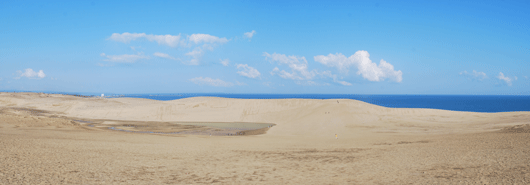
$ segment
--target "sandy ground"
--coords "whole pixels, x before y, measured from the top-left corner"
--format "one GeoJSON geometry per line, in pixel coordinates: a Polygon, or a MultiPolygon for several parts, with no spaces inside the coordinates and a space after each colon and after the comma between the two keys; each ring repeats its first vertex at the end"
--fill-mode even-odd
{"type": "Polygon", "coordinates": [[[0,93],[0,184],[245,184],[526,184],[530,183],[530,112],[490,113],[476,113],[423,109],[398,109],[386,108],[354,100],[307,100],[297,99],[275,100],[251,100],[216,98],[193,98],[169,101],[124,98],[114,99],[104,99],[32,93],[0,93]],[[252,122],[276,124],[263,134],[238,136],[170,135],[130,133],[90,127],[85,123],[74,120],[109,120],[157,123],[168,122],[252,122]]]}

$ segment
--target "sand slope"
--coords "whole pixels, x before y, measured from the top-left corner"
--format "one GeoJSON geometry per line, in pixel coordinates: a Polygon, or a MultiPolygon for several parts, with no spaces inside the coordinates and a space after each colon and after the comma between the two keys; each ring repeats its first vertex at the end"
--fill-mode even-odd
{"type": "Polygon", "coordinates": [[[530,182],[529,133],[524,130],[530,122],[530,112],[492,113],[477,113],[424,109],[391,109],[353,100],[307,100],[301,99],[263,100],[234,99],[201,97],[169,101],[160,101],[128,98],[104,99],[30,93],[0,93],[0,144],[5,150],[0,151],[0,183],[8,184],[44,182],[54,184],[59,183],[74,184],[93,183],[154,184],[166,183],[173,184],[200,183],[245,184],[362,184],[415,183],[419,184],[444,183],[521,183],[530,182]],[[142,121],[261,122],[277,124],[262,135],[227,137],[136,134],[86,128],[72,118],[142,121]],[[34,111],[46,111],[45,117],[34,111]]]}

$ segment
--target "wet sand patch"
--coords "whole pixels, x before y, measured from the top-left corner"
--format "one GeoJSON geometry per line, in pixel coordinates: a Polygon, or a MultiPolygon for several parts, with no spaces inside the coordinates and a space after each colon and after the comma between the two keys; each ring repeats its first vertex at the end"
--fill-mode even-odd
{"type": "MultiPolygon", "coordinates": [[[[269,128],[277,124],[266,123],[244,122],[169,122],[147,121],[130,121],[120,120],[98,119],[89,119],[61,116],[57,116],[63,113],[61,113],[29,108],[11,107],[1,107],[0,112],[21,116],[28,119],[28,126],[32,126],[39,125],[38,117],[45,118],[45,117],[59,120],[66,123],[66,122],[72,126],[78,126],[86,130],[109,130],[133,133],[146,134],[168,134],[191,135],[226,136],[231,136],[254,135],[265,134],[269,128]]],[[[65,126],[63,123],[59,126],[65,126]]]]}
{"type": "Polygon", "coordinates": [[[165,122],[143,121],[132,121],[110,120],[91,120],[75,119],[86,127],[105,129],[109,129],[115,131],[144,134],[169,134],[192,135],[230,136],[253,135],[264,134],[271,127],[275,125],[270,123],[235,122],[165,122]]]}

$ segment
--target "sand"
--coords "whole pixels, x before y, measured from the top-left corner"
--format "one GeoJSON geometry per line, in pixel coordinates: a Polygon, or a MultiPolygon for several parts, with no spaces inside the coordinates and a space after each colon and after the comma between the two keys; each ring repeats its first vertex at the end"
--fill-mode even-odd
{"type": "MultiPolygon", "coordinates": [[[[488,113],[461,112],[429,109],[400,109],[382,107],[354,100],[313,100],[301,99],[257,100],[202,97],[166,101],[126,98],[88,98],[62,95],[35,93],[0,93],[0,184],[239,184],[486,184],[530,184],[530,112],[488,113]],[[114,124],[122,124],[120,128],[127,128],[126,123],[154,125],[160,130],[164,124],[183,122],[247,122],[276,124],[270,128],[245,135],[227,136],[192,134],[145,134],[111,130],[104,127],[95,127],[85,120],[99,121],[114,124]]],[[[173,129],[195,129],[190,127],[173,129]]]]}

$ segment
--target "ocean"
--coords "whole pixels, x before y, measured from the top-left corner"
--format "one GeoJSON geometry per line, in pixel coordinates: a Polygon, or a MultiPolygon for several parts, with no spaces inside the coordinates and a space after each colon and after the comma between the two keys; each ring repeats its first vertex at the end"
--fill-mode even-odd
{"type": "Polygon", "coordinates": [[[165,101],[193,97],[217,97],[228,98],[251,99],[288,99],[292,98],[303,99],[350,99],[357,100],[381,106],[393,108],[423,108],[473,112],[484,112],[488,113],[501,112],[526,111],[530,111],[530,96],[506,95],[362,95],[340,94],[239,94],[217,93],[198,93],[194,94],[186,93],[180,94],[135,94],[115,96],[110,97],[123,97],[142,98],[165,101]]]}

